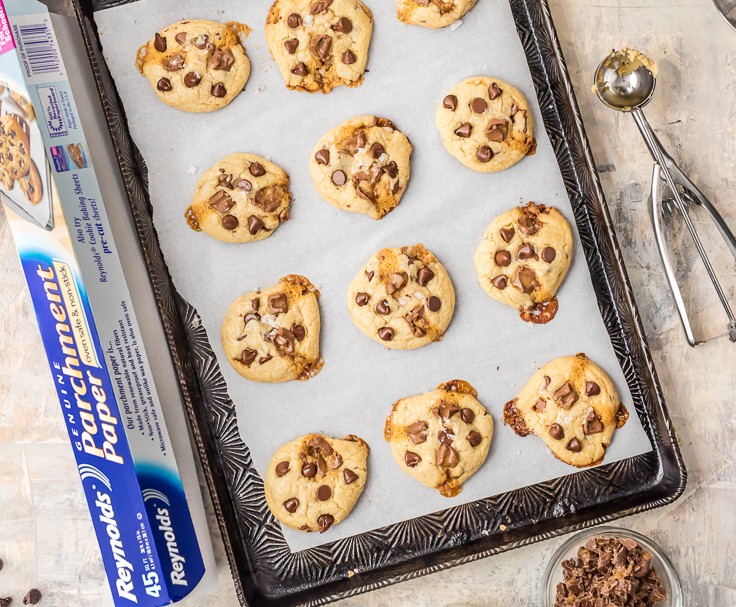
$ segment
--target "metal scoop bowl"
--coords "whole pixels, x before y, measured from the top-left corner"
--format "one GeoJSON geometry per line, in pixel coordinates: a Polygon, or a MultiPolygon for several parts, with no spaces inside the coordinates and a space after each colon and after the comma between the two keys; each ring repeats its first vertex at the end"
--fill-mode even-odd
{"type": "Polygon", "coordinates": [[[736,316],[722,287],[689,214],[692,205],[697,205],[706,210],[736,260],[736,238],[714,206],[682,171],[662,146],[646,119],[642,109],[652,98],[656,85],[656,67],[648,58],[637,51],[625,49],[618,51],[612,51],[599,65],[596,71],[594,89],[600,100],[611,109],[631,113],[654,160],[654,164],[651,188],[650,211],[656,240],[665,271],[688,342],[692,347],[701,344],[704,340],[696,340],[670,258],[663,227],[663,215],[673,210],[680,213],[726,314],[728,323],[726,334],[732,342],[736,342],[736,316]]]}

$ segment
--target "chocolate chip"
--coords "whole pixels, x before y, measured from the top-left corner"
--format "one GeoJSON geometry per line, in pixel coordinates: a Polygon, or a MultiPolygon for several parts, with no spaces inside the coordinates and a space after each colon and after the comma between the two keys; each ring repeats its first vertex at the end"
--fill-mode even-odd
{"type": "Polygon", "coordinates": [[[532,293],[539,286],[535,272],[531,269],[525,266],[518,266],[512,278],[512,284],[520,291],[527,294],[532,293]]]}
{"type": "Polygon", "coordinates": [[[459,456],[456,450],[446,443],[442,443],[439,448],[436,455],[436,462],[438,466],[449,468],[455,467],[459,462],[459,456]]]}
{"type": "Polygon", "coordinates": [[[321,34],[312,36],[309,43],[309,51],[316,57],[324,61],[329,55],[332,45],[332,37],[326,34],[321,34]]]}
{"type": "Polygon", "coordinates": [[[486,127],[485,133],[489,141],[499,142],[503,142],[507,135],[508,125],[506,119],[491,119],[486,127]]]}
{"type": "Polygon", "coordinates": [[[230,71],[233,65],[235,60],[231,50],[229,49],[215,49],[213,52],[209,62],[210,67],[214,70],[225,71],[230,71]]]}
{"type": "Polygon", "coordinates": [[[287,24],[290,28],[294,29],[298,27],[302,24],[302,19],[300,15],[296,13],[293,13],[288,16],[287,20],[287,24]]]}
{"type": "Polygon", "coordinates": [[[393,189],[392,190],[392,194],[396,194],[400,188],[400,183],[397,181],[394,185],[393,189]]]}
{"type": "Polygon", "coordinates": [[[503,275],[499,275],[491,280],[491,284],[495,287],[500,290],[504,290],[507,286],[507,277],[503,275]]]}
{"type": "Polygon", "coordinates": [[[308,73],[308,69],[304,62],[298,62],[291,70],[292,74],[300,76],[306,76],[308,73]]]}
{"type": "Polygon", "coordinates": [[[184,58],[181,54],[177,54],[172,56],[165,59],[162,63],[163,66],[166,71],[172,72],[180,70],[184,67],[184,58]]]}
{"type": "Polygon", "coordinates": [[[413,468],[421,462],[421,457],[417,454],[410,451],[406,451],[404,459],[407,467],[413,468]]]}
{"type": "Polygon", "coordinates": [[[496,82],[493,82],[489,87],[489,97],[492,101],[493,100],[495,99],[502,94],[501,90],[498,86],[496,82]]]}
{"type": "Polygon", "coordinates": [[[578,399],[578,395],[573,389],[569,382],[565,382],[554,394],[554,399],[558,402],[559,406],[565,409],[570,409],[577,400],[578,399]]]}
{"type": "Polygon", "coordinates": [[[284,46],[289,54],[294,54],[299,46],[299,40],[295,38],[284,41],[284,46]]]}
{"type": "Polygon", "coordinates": [[[530,209],[525,209],[524,212],[518,221],[518,224],[521,232],[525,235],[532,235],[538,232],[541,226],[537,220],[537,215],[536,210],[530,212],[530,209]]]}
{"type": "Polygon", "coordinates": [[[482,438],[481,434],[476,431],[472,431],[468,433],[467,439],[470,445],[475,448],[482,442],[482,438]]]}
{"type": "Polygon", "coordinates": [[[501,238],[505,241],[503,242],[509,243],[513,237],[515,233],[515,232],[514,228],[501,228],[499,231],[501,238]]]}
{"type": "Polygon", "coordinates": [[[312,2],[309,7],[310,13],[313,15],[320,14],[326,12],[330,5],[332,4],[333,0],[317,0],[319,1],[312,2]]]}
{"type": "Polygon", "coordinates": [[[430,268],[424,267],[418,270],[417,277],[417,282],[424,288],[435,276],[434,272],[430,268]]]}
{"type": "Polygon", "coordinates": [[[481,114],[486,111],[487,107],[487,102],[483,99],[479,97],[475,97],[477,98],[472,99],[470,103],[470,107],[474,113],[481,114]]]}
{"type": "Polygon", "coordinates": [[[598,418],[593,408],[591,406],[586,413],[583,423],[583,428],[586,435],[596,434],[604,431],[604,427],[602,421],[598,418]]]}
{"type": "Polygon", "coordinates": [[[258,313],[249,313],[245,315],[244,320],[244,326],[248,326],[247,325],[251,320],[258,322],[262,319],[258,313]]]}
{"type": "Polygon", "coordinates": [[[289,461],[283,461],[276,464],[275,471],[278,477],[284,476],[290,469],[290,465],[289,461]]]}
{"type": "Polygon", "coordinates": [[[389,282],[386,286],[386,290],[388,295],[392,295],[402,289],[407,285],[408,281],[408,274],[405,272],[397,272],[391,274],[389,278],[389,282]]]}
{"type": "Polygon", "coordinates": [[[194,44],[198,49],[203,50],[208,46],[209,37],[207,34],[203,34],[194,39],[194,44]]]}
{"type": "Polygon", "coordinates": [[[222,82],[216,82],[211,88],[211,95],[217,98],[224,98],[227,93],[225,86],[222,82]]]}
{"type": "Polygon", "coordinates": [[[325,485],[321,485],[317,491],[317,498],[321,501],[326,501],[331,498],[332,492],[329,486],[325,485]]]}
{"type": "Polygon", "coordinates": [[[12,597],[0,597],[0,607],[9,607],[12,603],[12,597]]]}
{"type": "Polygon", "coordinates": [[[378,330],[378,334],[381,340],[386,341],[391,341],[394,336],[394,330],[389,327],[383,327],[378,330]]]}
{"type": "Polygon", "coordinates": [[[321,514],[318,519],[319,529],[320,533],[324,533],[331,527],[334,522],[334,517],[329,514],[321,514]]]}
{"type": "Polygon", "coordinates": [[[429,299],[427,304],[430,311],[436,312],[440,310],[441,306],[441,301],[439,297],[435,296],[431,296],[429,299]]]}
{"type": "Polygon", "coordinates": [[[375,141],[371,146],[369,150],[370,155],[375,159],[378,159],[384,154],[385,150],[383,145],[375,141]]]}
{"type": "Polygon", "coordinates": [[[221,219],[221,223],[224,228],[228,230],[233,230],[237,228],[239,224],[238,218],[231,214],[226,214],[221,219]]]}
{"type": "Polygon", "coordinates": [[[461,417],[463,421],[467,424],[469,424],[473,422],[475,418],[475,413],[469,408],[463,408],[460,413],[461,413],[461,417]]]}
{"type": "Polygon", "coordinates": [[[4,563],[2,559],[0,559],[0,572],[3,569],[4,563]]]}
{"type": "Polygon", "coordinates": [[[396,178],[398,171],[398,167],[395,161],[391,161],[384,166],[383,169],[384,172],[389,175],[390,178],[396,178]]]}
{"type": "Polygon", "coordinates": [[[188,72],[184,77],[183,81],[188,88],[192,88],[196,86],[200,83],[202,78],[200,74],[196,72],[188,72]]]}
{"type": "Polygon", "coordinates": [[[566,447],[569,451],[577,453],[581,451],[582,449],[582,445],[580,441],[576,438],[571,439],[566,445],[566,447]]]}
{"type": "Polygon", "coordinates": [[[556,252],[554,248],[548,246],[543,249],[541,255],[542,258],[545,262],[550,263],[556,258],[556,252]]]}
{"type": "Polygon", "coordinates": [[[175,39],[180,45],[182,45],[186,42],[187,38],[187,33],[185,32],[181,32],[176,34],[175,39]]]}
{"type": "Polygon", "coordinates": [[[480,163],[487,163],[495,156],[492,150],[488,145],[484,145],[479,147],[476,153],[476,158],[480,163]]]}
{"type": "Polygon", "coordinates": [[[347,65],[351,65],[356,62],[357,58],[353,51],[348,49],[342,54],[342,60],[343,64],[347,65]]]}
{"type": "Polygon", "coordinates": [[[258,359],[258,361],[260,365],[262,365],[269,361],[273,359],[273,356],[269,354],[268,354],[258,359]]]}
{"type": "Polygon", "coordinates": [[[245,179],[241,179],[236,182],[236,187],[244,191],[251,191],[252,189],[252,184],[249,180],[245,179]]]}
{"type": "Polygon", "coordinates": [[[335,185],[340,186],[344,185],[347,181],[347,177],[345,173],[341,170],[336,170],[332,175],[332,181],[335,185]]]}
{"type": "Polygon", "coordinates": [[[525,242],[519,249],[517,253],[517,259],[521,260],[525,260],[536,257],[534,250],[531,244],[525,242]]]}
{"type": "Polygon", "coordinates": [[[413,444],[420,444],[426,442],[427,436],[428,424],[423,421],[417,421],[406,427],[407,435],[413,444]]]}
{"type": "Polygon", "coordinates": [[[585,388],[585,392],[586,396],[595,396],[601,393],[600,386],[596,382],[590,381],[586,381],[585,388]]]}
{"type": "Polygon", "coordinates": [[[547,404],[545,400],[540,398],[541,399],[538,399],[534,406],[534,410],[540,413],[544,412],[547,404]]]}
{"type": "Polygon", "coordinates": [[[361,307],[366,305],[369,301],[371,297],[366,293],[362,292],[356,294],[355,299],[356,304],[361,307]]]}
{"type": "Polygon", "coordinates": [[[245,348],[241,353],[239,361],[246,366],[250,366],[258,355],[258,353],[255,349],[245,348]]]}
{"type": "Polygon", "coordinates": [[[436,413],[440,418],[445,419],[449,419],[457,413],[459,409],[455,404],[445,401],[441,401],[440,405],[436,408],[436,413]]]}
{"type": "Polygon", "coordinates": [[[223,190],[218,190],[208,201],[208,203],[212,208],[221,213],[225,213],[233,207],[235,203],[233,199],[223,190]]]}
{"type": "Polygon", "coordinates": [[[310,462],[303,465],[301,471],[302,475],[307,478],[313,478],[317,473],[317,467],[315,463],[310,462]]]}
{"type": "Polygon", "coordinates": [[[454,112],[457,108],[458,100],[455,95],[447,95],[443,100],[443,107],[450,110],[454,112]]]}
{"type": "Polygon", "coordinates": [[[494,256],[494,260],[497,265],[503,267],[508,266],[511,261],[511,256],[509,252],[505,250],[498,250],[494,256]]]}
{"type": "Polygon", "coordinates": [[[262,176],[267,172],[261,163],[256,162],[252,162],[249,166],[249,171],[253,177],[257,177],[262,176]]]}
{"type": "Polygon", "coordinates": [[[381,315],[386,315],[390,313],[390,307],[387,301],[387,300],[384,299],[379,302],[376,306],[376,312],[381,315]]]}
{"type": "Polygon", "coordinates": [[[462,124],[454,130],[454,134],[460,137],[465,138],[470,137],[472,130],[472,126],[468,122],[462,124]]]}
{"type": "Polygon", "coordinates": [[[556,440],[560,440],[564,438],[564,430],[561,425],[557,423],[553,423],[550,427],[549,432],[550,436],[556,440]]]}
{"type": "MultiPolygon", "coordinates": [[[[158,80],[157,85],[157,89],[162,92],[167,92],[172,90],[172,86],[170,81],[167,77],[163,77],[158,80]]],[[[8,158],[11,160],[13,158],[8,158]]]]}
{"type": "Polygon", "coordinates": [[[268,304],[269,310],[272,314],[276,314],[285,313],[288,311],[288,301],[287,297],[285,293],[276,293],[278,294],[273,294],[268,297],[268,304]]]}
{"type": "Polygon", "coordinates": [[[33,588],[25,595],[22,601],[24,605],[35,605],[39,603],[42,597],[41,593],[37,588],[33,588]]]}
{"type": "Polygon", "coordinates": [[[251,302],[252,309],[256,312],[258,312],[260,305],[260,299],[258,298],[254,298],[251,302]]]}
{"type": "Polygon", "coordinates": [[[299,504],[299,500],[296,498],[291,498],[283,502],[283,506],[286,511],[290,513],[295,513],[298,508],[299,504]]]}
{"type": "Polygon", "coordinates": [[[166,38],[161,36],[159,33],[155,33],[154,42],[154,46],[156,50],[162,53],[167,50],[167,43],[166,38]]]}
{"type": "Polygon", "coordinates": [[[544,383],[545,381],[544,389],[547,389],[549,386],[551,382],[551,378],[549,376],[545,375],[544,377],[543,375],[544,383]]]}
{"type": "Polygon", "coordinates": [[[373,278],[375,273],[374,271],[365,271],[365,275],[367,279],[369,282],[372,281],[373,278]]]}
{"type": "Polygon", "coordinates": [[[346,17],[340,17],[336,23],[332,27],[333,30],[341,33],[348,34],[352,31],[353,27],[352,23],[350,19],[346,17]]]}
{"type": "Polygon", "coordinates": [[[315,159],[318,164],[323,165],[328,165],[330,160],[330,154],[329,150],[325,149],[319,149],[315,154],[315,159]]]}
{"type": "Polygon", "coordinates": [[[260,230],[264,228],[264,224],[262,220],[254,215],[250,215],[248,219],[248,230],[251,235],[257,234],[260,230]]]}
{"type": "Polygon", "coordinates": [[[300,324],[292,324],[291,331],[294,335],[298,342],[302,342],[306,335],[306,330],[304,326],[300,324]]]}
{"type": "Polygon", "coordinates": [[[350,484],[357,480],[360,477],[356,473],[346,467],[343,471],[343,477],[346,484],[350,484]]]}

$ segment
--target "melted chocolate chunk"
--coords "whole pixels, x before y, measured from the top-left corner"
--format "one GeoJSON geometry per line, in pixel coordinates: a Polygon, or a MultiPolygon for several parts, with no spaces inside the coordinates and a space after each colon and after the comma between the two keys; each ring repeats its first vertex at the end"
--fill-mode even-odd
{"type": "MultiPolygon", "coordinates": [[[[168,92],[172,90],[172,86],[170,80],[167,78],[163,77],[158,80],[157,85],[157,89],[162,92],[168,92]]],[[[9,160],[13,161],[9,153],[9,160]]]]}
{"type": "Polygon", "coordinates": [[[459,455],[457,451],[446,443],[442,443],[439,448],[436,455],[436,462],[438,466],[449,468],[454,468],[459,462],[459,455]]]}
{"type": "Polygon", "coordinates": [[[318,519],[319,529],[320,533],[324,533],[331,527],[334,522],[334,517],[329,514],[321,514],[318,519]]]}
{"type": "Polygon", "coordinates": [[[313,478],[317,473],[317,467],[315,463],[310,462],[303,465],[301,471],[302,475],[307,478],[313,478]]]}
{"type": "Polygon", "coordinates": [[[507,135],[508,125],[506,119],[491,119],[486,128],[486,137],[491,141],[500,143],[504,141],[507,135]]]}
{"type": "Polygon", "coordinates": [[[421,462],[421,457],[417,454],[408,450],[405,454],[404,460],[407,467],[413,468],[421,462]]]}
{"type": "Polygon", "coordinates": [[[502,91],[498,86],[496,82],[493,82],[489,87],[489,97],[492,101],[498,97],[502,94],[502,91]]]}
{"type": "Polygon", "coordinates": [[[407,285],[408,281],[408,274],[405,272],[397,272],[390,275],[388,284],[386,286],[386,290],[388,295],[392,295],[402,289],[407,285]]]}
{"type": "Polygon", "coordinates": [[[426,442],[427,438],[428,424],[423,421],[419,421],[413,423],[406,427],[406,431],[410,441],[414,444],[420,444],[426,442]]]}
{"type": "Polygon", "coordinates": [[[554,397],[560,407],[564,409],[570,409],[577,400],[578,399],[578,395],[572,387],[569,382],[565,382],[554,394],[554,397]]]}
{"type": "Polygon", "coordinates": [[[312,55],[323,61],[329,56],[332,46],[332,38],[327,34],[318,35],[312,36],[309,43],[309,50],[312,55]]]}
{"type": "Polygon", "coordinates": [[[512,284],[520,291],[527,294],[531,293],[538,288],[539,284],[537,280],[536,274],[532,269],[525,266],[518,266],[512,279],[512,284]]]}
{"type": "Polygon", "coordinates": [[[254,215],[250,215],[248,219],[248,230],[251,235],[256,235],[260,230],[264,228],[264,224],[262,220],[254,215]]]}
{"type": "Polygon", "coordinates": [[[602,421],[598,418],[593,408],[591,406],[586,413],[583,424],[584,433],[587,435],[597,434],[598,433],[603,432],[604,428],[602,421]]]}
{"type": "Polygon", "coordinates": [[[184,58],[181,54],[177,54],[166,58],[162,63],[165,70],[171,72],[177,71],[183,69],[184,65],[184,58]]]}
{"type": "Polygon", "coordinates": [[[221,213],[225,213],[234,206],[235,202],[224,190],[218,190],[208,201],[208,203],[212,208],[221,213]]]}
{"type": "Polygon", "coordinates": [[[235,60],[231,50],[226,48],[227,49],[215,49],[212,54],[209,64],[212,70],[226,71],[230,72],[235,60]]]}
{"type": "Polygon", "coordinates": [[[585,392],[586,396],[594,396],[599,395],[601,391],[600,386],[596,382],[590,381],[586,381],[585,388],[585,392]]]}
{"type": "Polygon", "coordinates": [[[257,351],[249,348],[245,348],[241,353],[239,361],[246,366],[250,366],[256,358],[258,354],[257,351]]]}

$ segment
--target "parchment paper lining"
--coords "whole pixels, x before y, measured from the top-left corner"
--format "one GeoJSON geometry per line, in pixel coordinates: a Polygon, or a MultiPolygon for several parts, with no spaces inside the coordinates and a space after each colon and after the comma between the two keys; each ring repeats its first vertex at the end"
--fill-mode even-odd
{"type": "Polygon", "coordinates": [[[105,57],[120,92],[133,138],[147,162],[154,219],[163,251],[177,289],[200,313],[237,409],[239,427],[258,471],[264,471],[277,446],[311,430],[339,437],[356,433],[371,445],[368,486],[350,517],[321,536],[283,529],[290,548],[297,551],[460,504],[576,472],[553,457],[537,437],[518,438],[502,421],[502,404],[515,396],[537,367],[556,357],[583,352],[607,370],[632,414],[625,428],[617,431],[604,463],[651,451],[600,315],[559,169],[541,120],[531,78],[507,3],[481,0],[458,28],[435,31],[403,25],[396,19],[394,0],[366,0],[374,15],[374,31],[365,83],[356,90],[342,87],[326,95],[287,91],[265,44],[263,29],[269,0],[178,1],[143,0],[96,13],[105,57]],[[384,419],[397,399],[433,389],[439,383],[456,377],[470,381],[497,424],[487,463],[465,484],[459,496],[449,499],[407,477],[397,466],[383,437],[384,419]],[[529,199],[556,206],[574,226],[576,252],[573,265],[559,294],[560,310],[552,323],[540,327],[523,323],[516,312],[489,298],[477,283],[472,256],[486,227],[495,216],[529,199]],[[322,350],[326,363],[322,373],[305,383],[255,384],[242,379],[228,364],[219,342],[220,324],[231,301],[245,292],[270,285],[288,273],[304,274],[321,290],[322,350]],[[349,318],[345,301],[348,284],[370,255],[384,247],[419,243],[433,251],[449,271],[458,297],[455,315],[444,340],[412,352],[389,351],[362,335],[349,318]],[[135,51],[158,30],[184,17],[244,22],[254,29],[246,44],[253,70],[244,92],[227,108],[211,114],[187,114],[161,104],[134,67],[135,51]],[[381,221],[335,210],[318,196],[309,177],[308,160],[312,147],[324,132],[350,117],[366,113],[389,117],[408,135],[414,146],[411,182],[399,207],[381,221]],[[445,152],[434,124],[435,109],[451,86],[472,75],[490,75],[511,82],[525,94],[533,107],[538,144],[537,153],[502,173],[486,175],[469,171],[445,152]],[[189,230],[183,216],[199,175],[222,157],[236,151],[253,152],[270,158],[290,173],[293,193],[292,218],[266,241],[230,246],[189,230]]]}

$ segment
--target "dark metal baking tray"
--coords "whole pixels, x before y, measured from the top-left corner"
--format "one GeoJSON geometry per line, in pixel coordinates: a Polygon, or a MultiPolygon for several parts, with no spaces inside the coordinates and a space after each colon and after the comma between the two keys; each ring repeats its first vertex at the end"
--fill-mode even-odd
{"type": "Polygon", "coordinates": [[[684,492],[686,472],[648,348],[550,12],[546,0],[509,0],[535,85],[544,125],[553,145],[575,217],[602,317],[632,394],[633,402],[655,450],[649,453],[470,503],[292,554],[265,503],[262,481],[253,468],[249,452],[239,435],[235,411],[213,353],[195,310],[177,294],[158,243],[147,186],[147,168],[130,136],[124,111],[102,54],[94,20],[95,11],[134,0],[73,0],[135,221],[143,255],[147,263],[191,425],[240,602],[252,606],[318,605],[440,570],[537,541],[670,503],[684,492]]]}

